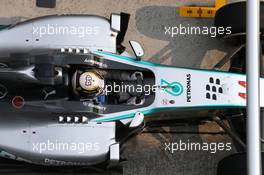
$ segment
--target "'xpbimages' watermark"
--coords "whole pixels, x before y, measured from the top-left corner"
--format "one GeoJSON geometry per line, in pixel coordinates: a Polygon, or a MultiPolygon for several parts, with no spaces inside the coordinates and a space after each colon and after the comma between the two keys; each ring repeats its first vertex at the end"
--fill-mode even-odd
{"type": "Polygon", "coordinates": [[[72,152],[76,153],[81,154],[91,151],[98,151],[100,148],[99,143],[83,142],[65,142],[56,140],[55,142],[48,140],[46,141],[48,142],[34,143],[32,144],[33,148],[32,146],[34,152],[37,152],[41,154],[48,151],[49,152],[54,152],[52,151],[61,152],[72,152]]]}
{"type": "Polygon", "coordinates": [[[209,26],[211,27],[205,26],[192,26],[188,24],[186,25],[179,24],[179,26],[165,26],[164,29],[164,34],[169,36],[174,37],[178,35],[208,35],[211,37],[216,37],[217,35],[221,35],[226,34],[224,35],[229,35],[232,33],[231,28],[232,27],[221,27],[209,26]]]}
{"type": "Polygon", "coordinates": [[[217,153],[219,151],[231,151],[232,149],[232,143],[228,142],[229,143],[217,142],[212,142],[208,143],[204,142],[190,142],[190,140],[184,141],[180,140],[179,142],[174,142],[164,143],[165,152],[166,151],[167,151],[173,154],[174,152],[181,151],[207,151],[213,154],[217,153]]]}
{"type": "Polygon", "coordinates": [[[145,95],[150,95],[152,91],[153,92],[156,92],[158,90],[163,90],[166,88],[159,86],[161,85],[151,85],[133,84],[125,84],[122,82],[119,84],[118,84],[114,82],[113,84],[108,84],[106,85],[104,91],[107,93],[105,94],[115,93],[124,92],[128,92],[145,93],[145,95]]]}
{"type": "Polygon", "coordinates": [[[65,36],[70,35],[75,35],[81,38],[82,37],[84,37],[88,35],[98,35],[100,30],[100,27],[98,26],[65,26],[54,24],[56,25],[47,24],[46,25],[40,26],[34,26],[33,29],[33,35],[37,35],[38,37],[42,37],[45,35],[61,35],[65,36]]]}

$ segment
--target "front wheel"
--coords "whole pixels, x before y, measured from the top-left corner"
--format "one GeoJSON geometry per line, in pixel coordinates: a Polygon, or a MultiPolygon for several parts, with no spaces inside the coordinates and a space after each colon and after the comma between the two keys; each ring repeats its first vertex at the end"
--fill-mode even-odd
{"type": "MultiPolygon", "coordinates": [[[[226,30],[227,28],[232,32],[225,32],[222,34],[218,34],[218,37],[226,39],[235,39],[240,42],[245,42],[246,26],[246,2],[238,2],[234,3],[228,4],[220,8],[216,13],[214,23],[216,27],[224,27],[226,30]]],[[[260,31],[263,36],[264,30],[264,2],[260,2],[260,31]]]]}

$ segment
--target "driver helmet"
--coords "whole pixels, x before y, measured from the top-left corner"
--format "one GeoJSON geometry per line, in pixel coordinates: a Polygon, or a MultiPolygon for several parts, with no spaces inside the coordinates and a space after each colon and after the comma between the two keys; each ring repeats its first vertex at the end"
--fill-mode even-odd
{"type": "Polygon", "coordinates": [[[82,89],[88,91],[97,91],[101,92],[103,90],[104,86],[104,81],[101,76],[100,77],[97,73],[93,72],[85,72],[81,74],[79,78],[79,83],[82,89]]]}
{"type": "Polygon", "coordinates": [[[81,72],[76,71],[75,75],[73,79],[73,87],[75,87],[74,90],[75,93],[86,98],[90,96],[94,96],[92,97],[99,95],[103,92],[105,84],[104,79],[96,72],[89,71],[81,72]],[[76,84],[74,83],[75,81],[76,83],[76,84]]]}

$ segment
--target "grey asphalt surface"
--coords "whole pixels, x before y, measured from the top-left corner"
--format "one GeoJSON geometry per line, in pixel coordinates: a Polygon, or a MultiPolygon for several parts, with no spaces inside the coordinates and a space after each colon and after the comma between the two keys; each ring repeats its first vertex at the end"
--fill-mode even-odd
{"type": "MultiPolygon", "coordinates": [[[[215,153],[210,153],[210,151],[193,151],[195,150],[187,151],[177,151],[173,152],[164,149],[166,148],[165,143],[179,143],[180,140],[186,143],[188,142],[200,143],[204,142],[202,137],[207,137],[211,135],[187,134],[180,133],[185,130],[190,131],[199,131],[197,126],[188,126],[188,130],[185,125],[185,127],[179,127],[169,128],[179,133],[176,134],[141,134],[126,144],[128,149],[125,152],[126,157],[128,157],[129,162],[125,166],[124,174],[162,174],[193,175],[216,175],[216,169],[218,161],[228,155],[232,154],[236,150],[226,151],[219,151],[215,153]]],[[[206,143],[219,142],[225,143],[231,142],[229,138],[225,135],[214,135],[214,138],[206,143]]]]}
{"type": "MultiPolygon", "coordinates": [[[[177,26],[181,25],[205,26],[209,27],[213,25],[213,19],[182,18],[178,16],[178,6],[186,4],[207,5],[212,5],[213,1],[190,0],[186,1],[182,0],[178,1],[174,0],[130,0],[126,1],[122,0],[74,0],[58,0],[56,9],[42,9],[34,7],[35,1],[31,0],[21,0],[17,1],[7,0],[1,0],[0,13],[0,21],[2,24],[20,20],[20,17],[29,18],[51,14],[96,14],[109,17],[111,12],[118,12],[123,11],[131,14],[131,19],[124,44],[129,48],[128,44],[128,40],[137,40],[142,43],[145,49],[145,59],[158,63],[168,64],[182,67],[209,68],[218,60],[222,58],[232,47],[215,38],[203,35],[180,35],[173,37],[165,35],[164,26],[177,26]]],[[[196,134],[192,133],[203,130],[204,126],[198,125],[185,125],[181,126],[162,128],[166,131],[174,131],[178,132],[174,134],[168,133],[143,133],[133,138],[123,146],[126,148],[122,155],[128,161],[124,163],[124,174],[138,174],[142,175],[147,174],[155,174],[198,175],[216,175],[216,167],[219,160],[228,155],[235,152],[234,148],[230,151],[220,151],[214,154],[207,151],[176,151],[173,154],[165,150],[165,143],[172,142],[186,141],[197,142],[221,142],[225,143],[230,142],[230,138],[225,135],[219,134],[215,135],[205,134],[196,134]],[[180,133],[185,131],[193,134],[180,133]]],[[[209,130],[220,131],[219,127],[209,122],[209,130]]],[[[61,173],[39,173],[42,174],[63,174],[61,173]]],[[[88,172],[83,174],[90,174],[88,172]]]]}

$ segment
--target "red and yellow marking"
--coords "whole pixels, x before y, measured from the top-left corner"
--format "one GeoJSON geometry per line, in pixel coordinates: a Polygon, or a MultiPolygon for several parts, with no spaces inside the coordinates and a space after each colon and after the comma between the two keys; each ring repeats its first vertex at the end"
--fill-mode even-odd
{"type": "Polygon", "coordinates": [[[179,16],[184,17],[198,17],[211,18],[215,17],[216,11],[220,8],[226,4],[226,0],[216,0],[215,2],[215,6],[213,7],[205,7],[187,6],[180,6],[179,9],[179,16]]]}

